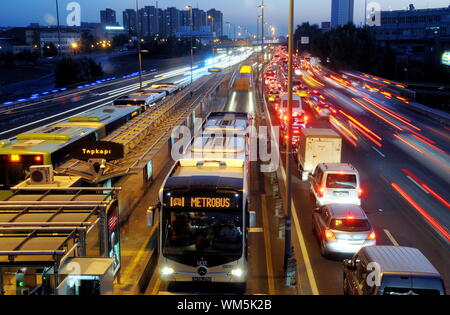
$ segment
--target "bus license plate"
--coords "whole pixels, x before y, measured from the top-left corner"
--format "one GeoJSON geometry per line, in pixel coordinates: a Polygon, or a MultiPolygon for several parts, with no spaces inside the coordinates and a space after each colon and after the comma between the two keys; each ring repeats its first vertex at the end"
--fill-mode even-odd
{"type": "Polygon", "coordinates": [[[194,282],[212,282],[212,278],[210,277],[193,277],[192,280],[194,282]]]}

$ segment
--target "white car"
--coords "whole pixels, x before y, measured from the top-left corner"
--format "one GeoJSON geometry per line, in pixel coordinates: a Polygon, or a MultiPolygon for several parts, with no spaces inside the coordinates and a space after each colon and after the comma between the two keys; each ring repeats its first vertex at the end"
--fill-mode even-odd
{"type": "Polygon", "coordinates": [[[362,191],[360,181],[359,173],[352,165],[345,163],[321,163],[316,168],[311,178],[310,189],[315,198],[317,207],[332,204],[348,204],[361,205],[361,199],[362,191]]]}

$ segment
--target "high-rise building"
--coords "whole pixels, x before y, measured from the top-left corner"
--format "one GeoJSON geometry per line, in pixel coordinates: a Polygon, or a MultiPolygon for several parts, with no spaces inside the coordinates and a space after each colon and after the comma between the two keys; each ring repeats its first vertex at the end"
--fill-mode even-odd
{"type": "Polygon", "coordinates": [[[111,26],[115,26],[119,24],[117,24],[116,15],[116,11],[113,10],[109,8],[100,11],[100,16],[101,24],[111,26]]]}
{"type": "Polygon", "coordinates": [[[332,0],[331,26],[333,28],[347,24],[353,22],[354,14],[354,0],[332,0]]]}
{"type": "Polygon", "coordinates": [[[210,19],[208,18],[208,26],[210,26],[213,33],[214,33],[216,37],[220,37],[223,36],[223,13],[220,11],[214,9],[210,9],[212,10],[207,11],[207,16],[212,18],[210,19]]]}
{"type": "Polygon", "coordinates": [[[188,9],[180,12],[180,26],[190,26],[191,21],[190,20],[190,10],[188,9]]]}
{"type": "Polygon", "coordinates": [[[158,10],[156,7],[152,6],[145,6],[145,7],[139,10],[139,28],[140,34],[143,38],[144,37],[152,36],[158,33],[159,33],[158,13],[157,15],[158,10]]]}
{"type": "Polygon", "coordinates": [[[123,23],[124,29],[125,29],[132,32],[136,32],[137,28],[136,21],[136,11],[132,9],[125,9],[127,10],[123,11],[123,23]]]}
{"type": "Polygon", "coordinates": [[[197,8],[193,8],[192,10],[193,22],[193,30],[195,31],[199,31],[201,27],[209,25],[207,23],[207,16],[206,12],[197,8]]]}
{"type": "Polygon", "coordinates": [[[164,11],[163,17],[164,21],[164,34],[166,37],[175,36],[175,34],[179,31],[180,27],[180,12],[177,8],[173,7],[170,7],[165,10],[164,11]]]}

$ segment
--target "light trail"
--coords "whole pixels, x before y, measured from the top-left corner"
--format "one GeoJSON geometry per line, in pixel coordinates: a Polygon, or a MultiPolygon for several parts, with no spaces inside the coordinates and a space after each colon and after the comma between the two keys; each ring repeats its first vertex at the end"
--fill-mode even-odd
{"type": "Polygon", "coordinates": [[[352,139],[354,139],[358,140],[355,135],[354,135],[332,116],[330,116],[330,122],[352,145],[356,147],[357,145],[357,143],[352,139]],[[340,128],[343,127],[342,129],[340,128]],[[348,133],[349,135],[346,134],[348,133]],[[350,134],[350,138],[349,136],[350,134]],[[348,131],[345,131],[346,130],[348,131]]]}
{"type": "Polygon", "coordinates": [[[449,171],[450,169],[450,168],[438,161],[437,160],[421,150],[415,146],[398,135],[396,134],[394,134],[395,139],[396,138],[413,149],[419,153],[423,154],[426,157],[443,168],[447,171],[449,171]]]}
{"type": "Polygon", "coordinates": [[[426,191],[432,195],[443,204],[448,208],[450,209],[450,203],[446,201],[446,200],[433,190],[415,175],[410,171],[406,169],[402,169],[402,171],[413,179],[426,191]]]}
{"type": "Polygon", "coordinates": [[[424,218],[448,241],[450,241],[450,235],[446,228],[444,227],[436,220],[430,215],[410,196],[397,184],[395,183],[391,183],[391,185],[409,204],[424,218]]]}
{"type": "Polygon", "coordinates": [[[357,98],[352,98],[352,100],[367,110],[381,119],[398,130],[401,131],[403,131],[403,129],[399,127],[387,119],[377,113],[371,109],[369,108],[361,102],[356,99],[357,98]]]}

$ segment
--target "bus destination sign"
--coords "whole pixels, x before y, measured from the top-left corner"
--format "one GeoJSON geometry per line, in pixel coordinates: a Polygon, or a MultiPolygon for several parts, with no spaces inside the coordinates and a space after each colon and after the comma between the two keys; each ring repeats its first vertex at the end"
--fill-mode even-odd
{"type": "Polygon", "coordinates": [[[72,157],[76,159],[83,160],[95,159],[116,160],[120,159],[124,157],[124,150],[123,145],[116,143],[112,142],[100,141],[91,141],[87,142],[84,142],[74,146],[72,152],[72,157]]]}
{"type": "Polygon", "coordinates": [[[217,208],[224,209],[234,208],[238,208],[239,198],[223,197],[204,197],[186,196],[181,197],[170,197],[168,201],[170,207],[175,208],[193,208],[197,209],[206,208],[213,209],[217,208]]]}

